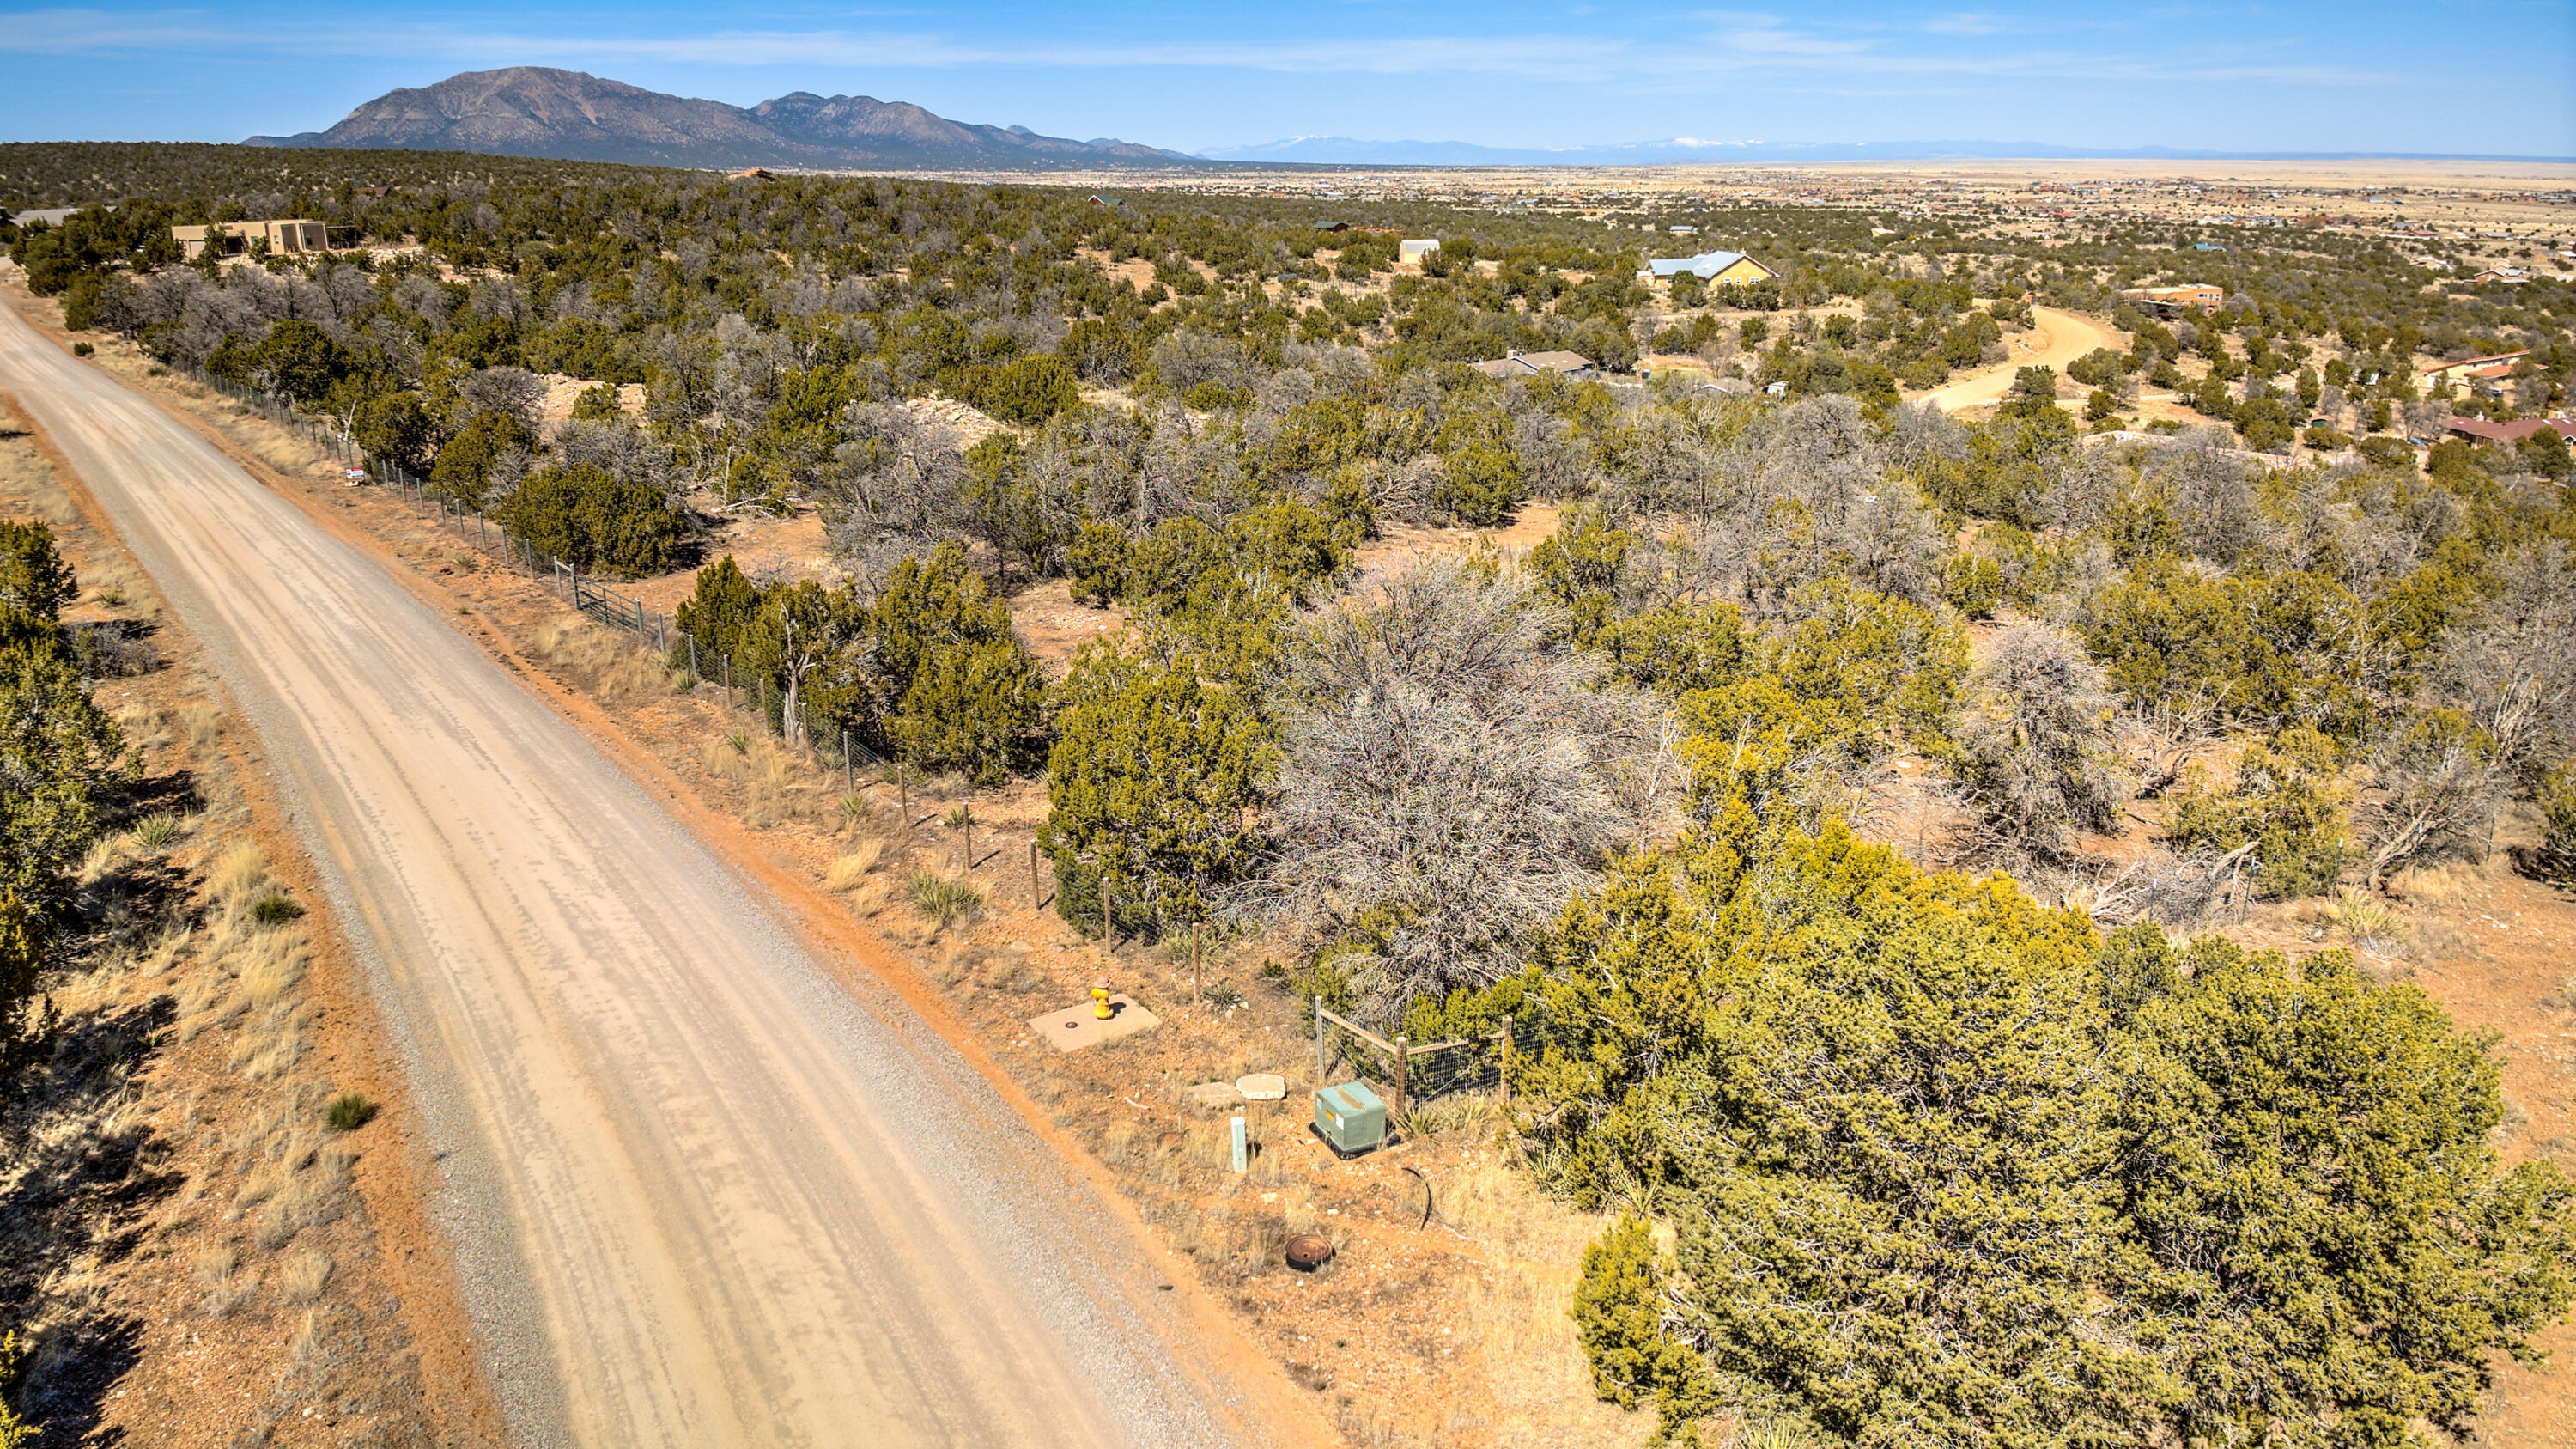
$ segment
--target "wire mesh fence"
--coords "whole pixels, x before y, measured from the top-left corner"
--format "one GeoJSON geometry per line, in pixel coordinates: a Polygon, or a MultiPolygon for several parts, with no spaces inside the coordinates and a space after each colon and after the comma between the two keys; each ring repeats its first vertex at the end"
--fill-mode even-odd
{"type": "Polygon", "coordinates": [[[359,445],[344,419],[305,414],[292,401],[192,367],[183,374],[342,462],[349,483],[374,482],[416,507],[436,516],[527,575],[550,580],[568,602],[591,619],[631,632],[644,647],[667,653],[672,647],[673,618],[638,599],[611,589],[448,491],[359,445]]]}
{"type": "Polygon", "coordinates": [[[1318,997],[1313,1004],[1318,1081],[1335,1081],[1345,1072],[1372,1084],[1400,1116],[1407,1105],[1465,1091],[1493,1091],[1508,1095],[1510,1065],[1515,1055],[1535,1052],[1541,1044],[1541,1029],[1536,1019],[1506,1018],[1493,1030],[1447,1040],[1416,1044],[1403,1035],[1386,1038],[1329,1009],[1318,997]]]}

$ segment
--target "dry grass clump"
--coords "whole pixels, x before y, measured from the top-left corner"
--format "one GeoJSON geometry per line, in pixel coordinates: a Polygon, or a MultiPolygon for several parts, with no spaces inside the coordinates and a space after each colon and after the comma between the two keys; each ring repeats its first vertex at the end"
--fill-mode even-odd
{"type": "Polygon", "coordinates": [[[2366,891],[2346,887],[2339,891],[2330,913],[2357,948],[2372,952],[2385,952],[2399,943],[2403,935],[2403,923],[2395,911],[2366,891]]]}
{"type": "Polygon", "coordinates": [[[251,893],[267,881],[267,861],[264,851],[254,842],[242,842],[230,847],[217,857],[209,868],[206,881],[207,889],[219,905],[227,906],[250,897],[251,893]]]}
{"type": "Polygon", "coordinates": [[[863,840],[833,862],[826,876],[827,888],[837,893],[850,890],[860,885],[883,861],[885,846],[881,840],[863,840]]]}
{"type": "Polygon", "coordinates": [[[743,819],[756,828],[768,828],[799,814],[816,787],[801,779],[789,752],[767,733],[736,729],[729,734],[708,741],[701,751],[702,762],[709,774],[741,789],[745,793],[743,819]]]}
{"type": "Polygon", "coordinates": [[[539,657],[610,701],[669,694],[684,686],[685,670],[675,677],[658,658],[637,645],[633,636],[583,617],[553,619],[540,627],[531,640],[539,657]]]}
{"type": "Polygon", "coordinates": [[[209,1289],[201,1303],[202,1312],[215,1317],[228,1316],[246,1304],[257,1291],[259,1280],[256,1270],[241,1264],[237,1254],[229,1247],[221,1247],[200,1256],[197,1267],[198,1280],[209,1289]]]}
{"type": "Polygon", "coordinates": [[[174,738],[169,729],[173,717],[168,711],[136,701],[119,707],[113,715],[128,743],[145,750],[164,748],[173,743],[174,738]]]}
{"type": "Polygon", "coordinates": [[[1597,1400],[1570,1313],[1583,1253],[1604,1223],[1543,1194],[1499,1152],[1479,1153],[1467,1165],[1432,1176],[1436,1231],[1444,1227],[1483,1248],[1493,1270],[1456,1278],[1452,1291],[1458,1347],[1480,1347],[1487,1364],[1510,1367],[1489,1375],[1490,1398],[1487,1407],[1497,1445],[1636,1445],[1646,1443],[1656,1426],[1653,1413],[1628,1414],[1597,1400]]]}

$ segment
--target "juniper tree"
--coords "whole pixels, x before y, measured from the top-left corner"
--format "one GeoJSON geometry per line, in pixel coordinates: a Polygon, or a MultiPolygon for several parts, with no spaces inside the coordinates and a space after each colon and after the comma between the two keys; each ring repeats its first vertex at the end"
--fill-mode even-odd
{"type": "Polygon", "coordinates": [[[1267,729],[1241,692],[1206,680],[1199,659],[1186,653],[1163,657],[1099,641],[1085,646],[1054,699],[1055,742],[1048,756],[1049,817],[1038,841],[1055,868],[1057,911],[1084,928],[1099,922],[1102,882],[1107,880],[1113,914],[1130,929],[1147,929],[1168,921],[1201,921],[1223,891],[1241,880],[1256,859],[1255,811],[1263,806],[1276,752],[1267,729]]]}

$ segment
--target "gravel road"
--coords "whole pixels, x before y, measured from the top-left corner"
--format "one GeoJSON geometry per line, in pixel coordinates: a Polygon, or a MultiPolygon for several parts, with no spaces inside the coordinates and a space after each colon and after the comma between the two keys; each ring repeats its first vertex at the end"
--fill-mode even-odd
{"type": "Polygon", "coordinates": [[[2020,368],[2045,364],[2063,376],[2068,365],[2100,347],[2122,352],[2126,348],[2112,332],[2080,316],[2053,308],[2033,307],[2034,319],[2048,334],[2049,345],[2036,354],[2015,357],[2006,363],[1908,400],[1933,403],[1946,412],[2000,401],[2011,390],[2020,368]]]}
{"type": "Polygon", "coordinates": [[[445,619],[190,430],[0,307],[0,380],[49,431],[237,693],[402,1045],[440,1172],[434,1202],[455,1250],[469,1312],[517,1442],[529,1445],[1203,1446],[1234,1442],[1218,1391],[1171,1350],[1171,1295],[1131,1293],[1139,1243],[951,1050],[896,1005],[853,997],[782,924],[772,904],[445,619]]]}

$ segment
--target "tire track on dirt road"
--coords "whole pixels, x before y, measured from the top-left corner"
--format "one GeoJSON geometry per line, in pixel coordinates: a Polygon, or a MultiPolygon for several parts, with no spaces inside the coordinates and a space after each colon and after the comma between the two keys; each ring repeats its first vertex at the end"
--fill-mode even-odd
{"type": "Polygon", "coordinates": [[[1136,1241],[952,1051],[914,1023],[872,1015],[834,982],[760,894],[435,612],[188,429],[0,309],[0,382],[36,414],[235,688],[398,1032],[442,1175],[434,1194],[496,1389],[520,1443],[616,1445],[1216,1445],[1233,1439],[1203,1379],[1165,1346],[1174,1314],[1130,1296],[1136,1241]]]}

